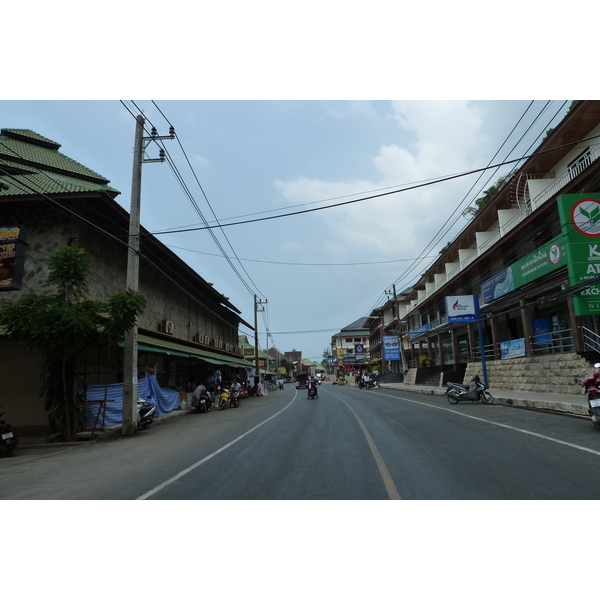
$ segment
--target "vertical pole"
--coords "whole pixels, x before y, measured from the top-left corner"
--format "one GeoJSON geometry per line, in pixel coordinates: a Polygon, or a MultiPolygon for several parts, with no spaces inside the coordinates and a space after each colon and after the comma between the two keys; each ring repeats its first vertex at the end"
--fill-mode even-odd
{"type": "MultiPolygon", "coordinates": [[[[140,212],[141,196],[141,185],[143,146],[143,128],[145,120],[142,115],[138,115],[136,125],[134,151],[130,216],[127,269],[127,288],[137,292],[139,285],[140,212]]],[[[124,376],[122,422],[122,435],[131,435],[137,432],[137,392],[138,374],[137,369],[138,339],[137,321],[131,331],[125,336],[124,345],[124,376]]]]}
{"type": "Polygon", "coordinates": [[[257,298],[254,294],[254,317],[255,339],[255,366],[257,379],[256,383],[261,383],[259,363],[258,348],[258,332],[257,315],[258,309],[257,302],[257,298]]]}
{"type": "Polygon", "coordinates": [[[474,300],[476,304],[476,312],[478,319],[478,327],[480,344],[481,358],[483,379],[485,387],[489,387],[486,361],[484,345],[483,322],[482,318],[480,314],[479,296],[474,296],[474,300]]]}

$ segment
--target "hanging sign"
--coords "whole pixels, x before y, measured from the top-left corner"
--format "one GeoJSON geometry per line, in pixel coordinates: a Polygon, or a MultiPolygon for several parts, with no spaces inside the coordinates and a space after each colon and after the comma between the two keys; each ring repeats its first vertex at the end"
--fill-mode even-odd
{"type": "Polygon", "coordinates": [[[474,295],[467,296],[462,295],[460,296],[448,296],[445,298],[446,302],[446,310],[449,323],[453,322],[476,321],[478,320],[480,316],[478,296],[474,295]]]}

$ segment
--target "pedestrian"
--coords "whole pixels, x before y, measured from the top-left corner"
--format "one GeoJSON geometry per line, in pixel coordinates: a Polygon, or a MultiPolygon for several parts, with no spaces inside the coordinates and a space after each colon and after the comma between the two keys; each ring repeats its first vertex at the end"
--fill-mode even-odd
{"type": "Polygon", "coordinates": [[[360,372],[357,372],[355,376],[355,386],[359,386],[359,381],[360,383],[361,376],[360,372]]]}

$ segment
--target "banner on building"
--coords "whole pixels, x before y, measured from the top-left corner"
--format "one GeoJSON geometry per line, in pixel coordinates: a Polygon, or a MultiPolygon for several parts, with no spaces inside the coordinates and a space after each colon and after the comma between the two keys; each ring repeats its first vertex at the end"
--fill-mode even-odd
{"type": "Polygon", "coordinates": [[[480,318],[479,303],[478,296],[474,295],[463,295],[459,296],[448,296],[445,298],[446,302],[446,310],[449,323],[453,322],[476,321],[480,318]]]}
{"type": "Polygon", "coordinates": [[[567,262],[570,286],[578,286],[590,282],[580,290],[572,294],[574,312],[576,316],[591,315],[600,315],[600,194],[564,194],[557,197],[557,202],[563,236],[567,244],[567,262]]]}
{"type": "Polygon", "coordinates": [[[481,284],[481,293],[484,305],[544,276],[555,270],[567,265],[566,250],[566,242],[562,236],[543,245],[539,249],[507,267],[481,284]]]}
{"type": "Polygon", "coordinates": [[[15,226],[0,226],[0,291],[4,291],[21,290],[25,257],[25,231],[23,227],[15,226]]]}
{"type": "Polygon", "coordinates": [[[384,348],[383,356],[384,360],[389,361],[396,360],[400,360],[400,345],[398,336],[383,336],[383,350],[384,348]]]}

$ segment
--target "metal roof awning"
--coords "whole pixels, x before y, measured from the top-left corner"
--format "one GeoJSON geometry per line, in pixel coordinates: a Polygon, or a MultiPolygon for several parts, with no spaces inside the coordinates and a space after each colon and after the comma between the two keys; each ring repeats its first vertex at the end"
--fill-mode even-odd
{"type": "MultiPolygon", "coordinates": [[[[212,364],[244,368],[249,367],[254,367],[254,365],[244,359],[224,356],[217,353],[207,351],[186,346],[186,345],[139,334],[138,337],[138,350],[148,352],[158,353],[187,358],[196,358],[212,364]]],[[[120,342],[119,346],[124,346],[120,342]]]]}

